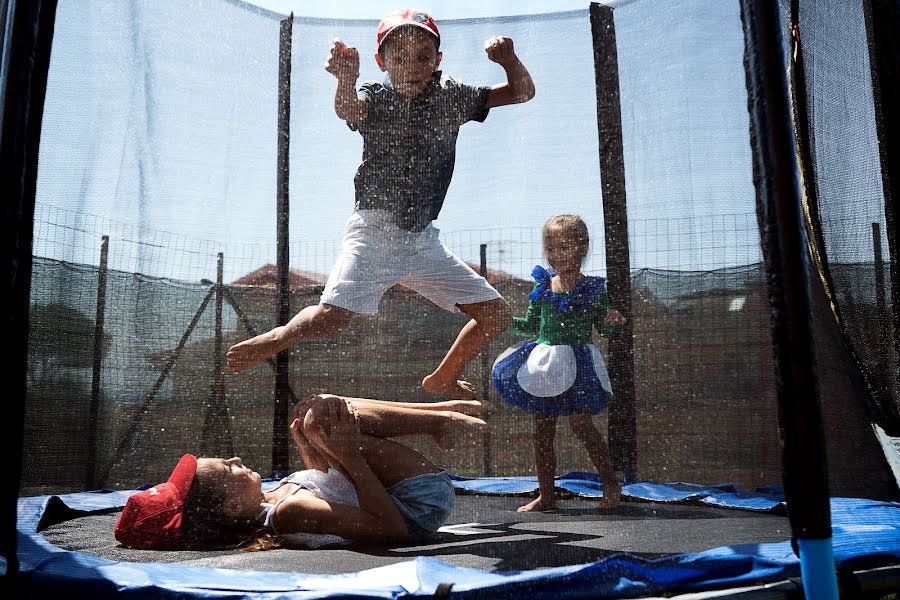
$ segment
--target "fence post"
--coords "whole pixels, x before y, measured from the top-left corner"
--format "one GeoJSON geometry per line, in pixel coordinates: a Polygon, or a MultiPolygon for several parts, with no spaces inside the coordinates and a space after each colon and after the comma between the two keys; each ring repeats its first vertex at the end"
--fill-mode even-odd
{"type": "Polygon", "coordinates": [[[87,442],[88,446],[86,484],[86,489],[96,489],[100,483],[96,479],[97,443],[100,415],[100,383],[102,367],[103,342],[105,327],[105,309],[109,235],[102,235],[100,258],[98,270],[97,294],[93,351],[93,366],[87,442]]]}
{"type": "MultiPolygon", "coordinates": [[[[492,476],[492,439],[490,427],[486,427],[483,436],[483,472],[486,477],[492,476]]],[[[482,398],[487,403],[490,390],[490,368],[489,355],[486,348],[482,353],[481,358],[482,384],[482,398]]],[[[480,275],[486,279],[488,275],[487,262],[487,244],[484,243],[480,245],[480,275]]],[[[487,421],[487,416],[482,417],[487,421]]]]}

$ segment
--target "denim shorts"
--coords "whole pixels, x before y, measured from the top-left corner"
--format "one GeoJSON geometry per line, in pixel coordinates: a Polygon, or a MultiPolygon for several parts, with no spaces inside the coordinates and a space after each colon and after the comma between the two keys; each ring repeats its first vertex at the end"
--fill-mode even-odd
{"type": "Polygon", "coordinates": [[[455,498],[455,492],[447,471],[441,471],[437,473],[427,473],[402,480],[387,489],[404,518],[410,537],[426,536],[436,531],[449,517],[455,498]]]}

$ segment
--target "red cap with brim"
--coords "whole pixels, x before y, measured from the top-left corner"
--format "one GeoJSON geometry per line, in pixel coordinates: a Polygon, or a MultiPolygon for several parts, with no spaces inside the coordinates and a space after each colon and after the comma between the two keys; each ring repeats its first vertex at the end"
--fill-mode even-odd
{"type": "Polygon", "coordinates": [[[185,500],[190,489],[197,469],[197,459],[194,455],[184,454],[166,482],[142,491],[130,497],[114,529],[115,538],[124,545],[136,548],[159,548],[176,545],[181,540],[181,526],[185,500]]]}
{"type": "Polygon", "coordinates": [[[377,48],[379,51],[385,38],[392,32],[399,27],[409,25],[418,27],[428,32],[434,36],[440,41],[440,34],[437,26],[433,18],[428,14],[422,10],[406,8],[389,14],[384,17],[379,24],[377,31],[377,48]]]}

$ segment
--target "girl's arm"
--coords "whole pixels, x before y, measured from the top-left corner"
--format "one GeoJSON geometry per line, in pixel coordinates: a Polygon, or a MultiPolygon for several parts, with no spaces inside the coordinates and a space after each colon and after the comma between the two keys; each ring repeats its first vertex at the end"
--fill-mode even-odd
{"type": "Polygon", "coordinates": [[[532,337],[539,333],[540,325],[540,304],[534,301],[530,301],[527,308],[526,313],[524,317],[514,317],[513,321],[508,330],[509,332],[519,336],[532,337]]]}
{"type": "Polygon", "coordinates": [[[402,540],[407,533],[402,517],[391,500],[391,509],[397,518],[384,518],[364,509],[336,503],[331,503],[307,493],[297,493],[288,497],[278,505],[274,519],[274,524],[278,533],[287,534],[300,532],[337,535],[346,539],[383,544],[402,540]]]}
{"type": "Polygon", "coordinates": [[[605,287],[600,293],[594,315],[593,322],[594,326],[601,336],[605,337],[609,337],[621,331],[621,327],[625,322],[625,318],[619,311],[610,308],[608,294],[605,287]]]}
{"type": "Polygon", "coordinates": [[[327,472],[331,466],[328,458],[317,450],[303,432],[301,425],[302,420],[295,417],[290,426],[290,433],[293,440],[298,449],[302,461],[306,469],[315,469],[323,472],[327,472]]]}

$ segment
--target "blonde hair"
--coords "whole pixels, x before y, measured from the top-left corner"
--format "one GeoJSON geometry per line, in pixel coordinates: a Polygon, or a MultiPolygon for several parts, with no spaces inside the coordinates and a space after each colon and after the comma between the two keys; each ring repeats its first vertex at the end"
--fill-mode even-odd
{"type": "Polygon", "coordinates": [[[580,216],[572,214],[563,214],[550,217],[544,224],[542,234],[542,241],[545,253],[549,237],[558,235],[569,239],[581,249],[581,262],[583,263],[589,253],[590,247],[590,240],[588,228],[584,221],[580,216]]]}

